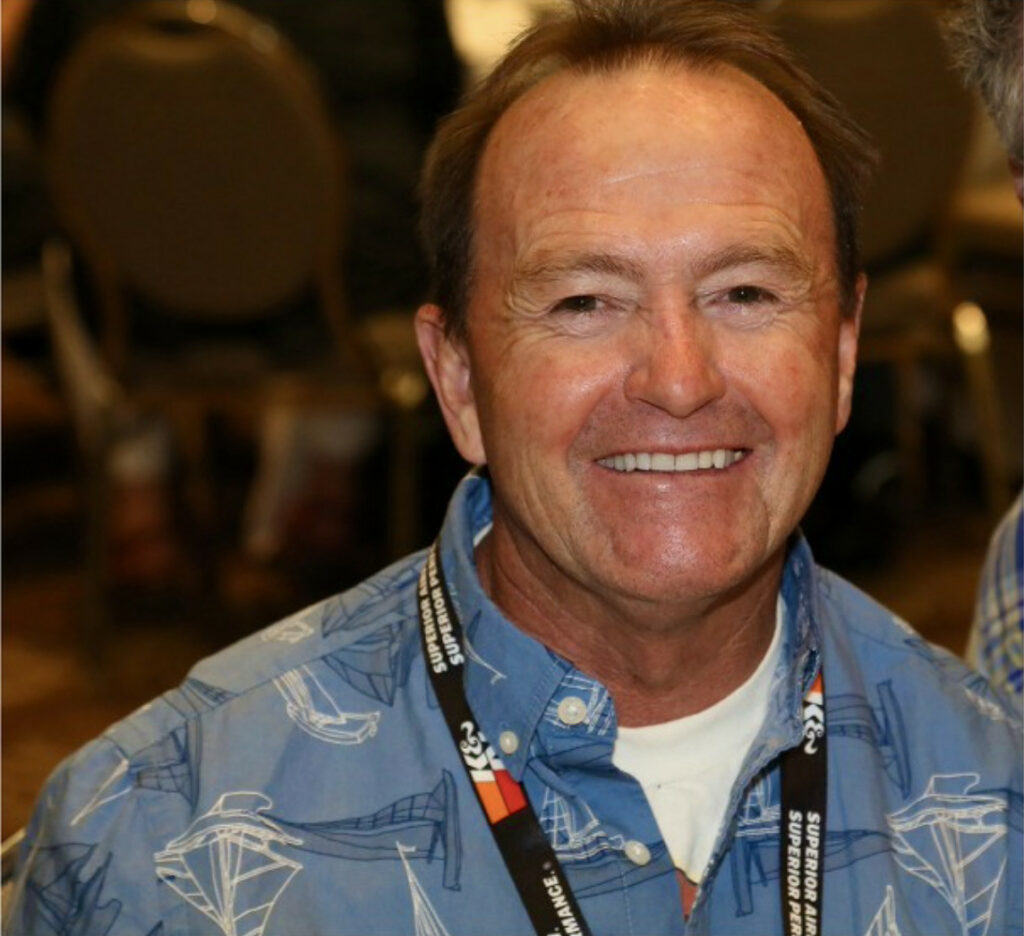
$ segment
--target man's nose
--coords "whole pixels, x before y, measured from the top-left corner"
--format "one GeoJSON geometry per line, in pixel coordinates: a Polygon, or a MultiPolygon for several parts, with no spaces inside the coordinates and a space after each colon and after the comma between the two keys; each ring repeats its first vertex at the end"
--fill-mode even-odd
{"type": "Polygon", "coordinates": [[[677,310],[650,316],[637,340],[636,361],[627,379],[625,391],[628,398],[650,404],[677,418],[688,416],[724,394],[727,385],[719,365],[718,344],[712,326],[694,310],[677,310]]]}

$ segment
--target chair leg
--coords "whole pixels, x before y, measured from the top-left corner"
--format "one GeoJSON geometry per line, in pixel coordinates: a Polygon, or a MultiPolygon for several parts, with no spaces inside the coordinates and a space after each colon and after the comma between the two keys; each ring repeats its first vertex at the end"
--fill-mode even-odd
{"type": "Polygon", "coordinates": [[[107,671],[113,628],[112,614],[108,599],[110,541],[111,480],[107,462],[108,445],[103,444],[88,461],[86,468],[86,517],[82,621],[80,633],[80,654],[94,678],[103,678],[107,671]]]}
{"type": "Polygon", "coordinates": [[[202,528],[207,528],[215,511],[214,498],[206,465],[205,411],[190,408],[172,414],[172,423],[184,470],[185,499],[189,509],[202,528]]]}

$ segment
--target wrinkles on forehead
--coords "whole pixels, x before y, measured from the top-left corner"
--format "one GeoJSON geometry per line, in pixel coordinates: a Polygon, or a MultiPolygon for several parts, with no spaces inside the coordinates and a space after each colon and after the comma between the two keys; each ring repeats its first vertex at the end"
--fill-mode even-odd
{"type": "Polygon", "coordinates": [[[838,288],[831,269],[812,262],[806,254],[776,230],[763,230],[749,239],[690,245],[690,249],[666,250],[660,259],[631,254],[627,243],[581,245],[575,241],[563,250],[556,247],[542,247],[515,264],[498,303],[490,307],[492,324],[508,316],[512,322],[544,321],[554,304],[570,296],[599,295],[632,306],[638,314],[653,314],[669,295],[698,307],[711,295],[730,285],[745,283],[769,289],[775,298],[775,311],[820,308],[838,304],[838,288]]]}
{"type": "MultiPolygon", "coordinates": [[[[542,248],[532,252],[515,265],[512,278],[513,291],[521,291],[588,274],[613,278],[641,286],[649,277],[649,267],[626,253],[598,249],[570,248],[566,250],[542,248]]],[[[804,254],[793,246],[780,240],[751,241],[726,244],[720,248],[698,251],[688,259],[685,275],[690,281],[698,281],[724,271],[742,267],[756,267],[771,270],[793,282],[812,283],[816,272],[814,266],[804,254]]]]}

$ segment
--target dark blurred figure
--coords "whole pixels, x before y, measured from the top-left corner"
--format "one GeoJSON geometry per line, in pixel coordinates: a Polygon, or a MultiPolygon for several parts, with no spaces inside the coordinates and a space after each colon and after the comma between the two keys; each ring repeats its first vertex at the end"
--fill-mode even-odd
{"type": "MultiPolygon", "coordinates": [[[[1006,148],[1018,198],[1024,201],[1024,72],[1024,4],[1019,0],[961,0],[950,11],[946,24],[950,47],[967,83],[978,88],[1006,148]]],[[[1024,517],[1020,495],[993,535],[982,574],[968,649],[968,659],[996,685],[1010,692],[1021,706],[1024,690],[1024,517]]]]}
{"type": "Polygon", "coordinates": [[[978,89],[1007,150],[1009,164],[1019,198],[1024,199],[1024,58],[1024,5],[1017,0],[956,0],[945,20],[946,32],[954,59],[967,84],[978,89]]]}
{"type": "MultiPolygon", "coordinates": [[[[377,311],[415,307],[423,298],[427,277],[414,226],[418,167],[438,117],[453,108],[461,87],[461,68],[450,38],[441,0],[241,0],[236,5],[272,24],[313,67],[337,126],[346,160],[346,225],[342,263],[349,312],[357,320],[377,311]]],[[[292,410],[270,412],[260,429],[260,465],[245,511],[243,539],[247,555],[260,563],[278,557],[298,535],[306,548],[331,557],[355,539],[361,466],[379,434],[369,419],[312,417],[292,410]]],[[[82,35],[136,0],[47,0],[24,3],[5,31],[4,191],[5,253],[15,243],[22,259],[33,260],[52,226],[38,169],[35,141],[45,137],[48,99],[61,65],[82,35]]],[[[110,564],[115,580],[141,585],[180,585],[183,571],[169,484],[173,446],[163,426],[148,421],[117,445],[110,467],[115,483],[110,564]]],[[[326,343],[310,309],[300,306],[271,317],[257,338],[278,357],[307,361],[326,343]]],[[[194,336],[177,318],[162,317],[159,309],[146,309],[140,340],[170,354],[192,340],[211,338],[200,326],[194,336]]],[[[82,282],[81,299],[88,315],[90,303],[88,284],[82,282]]]]}
{"type": "Polygon", "coordinates": [[[5,0],[2,9],[2,71],[4,95],[3,122],[3,262],[5,270],[36,260],[41,242],[52,225],[42,184],[40,160],[38,155],[35,136],[24,108],[19,107],[13,94],[9,97],[8,92],[17,86],[15,63],[19,60],[19,46],[26,24],[33,11],[34,0],[5,0]]]}
{"type": "MultiPolygon", "coordinates": [[[[460,67],[450,39],[441,0],[237,0],[235,4],[272,23],[296,47],[321,78],[324,91],[339,128],[349,160],[351,198],[345,267],[352,312],[357,316],[382,307],[414,304],[422,299],[426,273],[414,230],[416,181],[422,153],[439,116],[454,107],[460,88],[460,67]]],[[[46,0],[33,6],[11,62],[5,90],[5,103],[24,117],[37,135],[44,129],[46,104],[57,70],[77,40],[97,23],[136,0],[46,0]]]]}

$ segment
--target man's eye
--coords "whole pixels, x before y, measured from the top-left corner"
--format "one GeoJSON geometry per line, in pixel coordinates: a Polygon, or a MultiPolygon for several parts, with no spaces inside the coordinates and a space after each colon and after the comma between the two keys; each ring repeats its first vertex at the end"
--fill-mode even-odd
{"type": "Polygon", "coordinates": [[[742,304],[751,304],[770,301],[775,298],[771,293],[760,287],[749,285],[740,285],[729,290],[726,296],[727,301],[731,303],[742,304]]]}
{"type": "Polygon", "coordinates": [[[597,311],[598,307],[598,299],[592,295],[579,295],[569,297],[558,302],[555,308],[559,311],[575,312],[580,313],[588,313],[597,311]]]}

